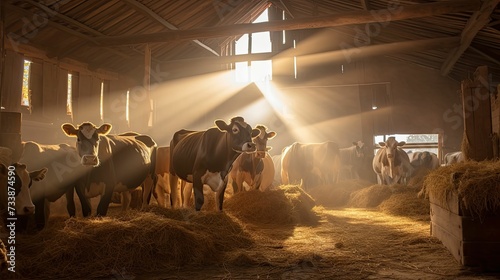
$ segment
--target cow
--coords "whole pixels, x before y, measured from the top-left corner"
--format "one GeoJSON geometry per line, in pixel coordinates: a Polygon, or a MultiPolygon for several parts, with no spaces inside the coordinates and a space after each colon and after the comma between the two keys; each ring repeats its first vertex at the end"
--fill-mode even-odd
{"type": "Polygon", "coordinates": [[[345,148],[339,149],[340,154],[341,170],[342,168],[341,175],[342,177],[348,179],[358,179],[360,178],[359,174],[359,170],[363,164],[364,156],[364,144],[361,140],[356,142],[352,142],[352,146],[345,148]]]}
{"type": "Polygon", "coordinates": [[[74,217],[76,212],[73,195],[74,189],[78,182],[84,178],[88,169],[80,165],[80,161],[75,147],[70,146],[66,144],[50,145],[41,144],[31,141],[27,141],[22,144],[22,150],[21,161],[25,162],[29,169],[38,169],[46,167],[48,170],[44,180],[39,182],[35,182],[30,189],[31,196],[37,210],[35,213],[35,221],[37,229],[43,229],[50,214],[49,202],[54,202],[66,194],[67,210],[70,217],[74,217]]]}
{"type": "Polygon", "coordinates": [[[282,153],[281,164],[281,176],[282,184],[302,184],[303,188],[306,189],[315,185],[329,185],[337,183],[340,170],[340,157],[338,144],[330,141],[319,143],[300,143],[296,142],[291,145],[284,148],[282,153]]]}
{"type": "Polygon", "coordinates": [[[419,169],[420,170],[432,170],[437,169],[440,165],[439,159],[438,158],[436,154],[431,152],[425,151],[421,152],[417,151],[418,152],[412,152],[408,153],[410,163],[414,170],[414,173],[417,173],[419,169]]]}
{"type": "Polygon", "coordinates": [[[408,179],[413,172],[413,168],[411,167],[409,158],[407,153],[399,147],[407,144],[403,141],[399,142],[393,137],[389,137],[385,142],[379,142],[380,148],[373,159],[372,165],[373,169],[377,176],[378,184],[385,185],[391,185],[401,183],[406,184],[408,179]]]}
{"type": "MultiPolygon", "coordinates": [[[[85,180],[81,181],[76,187],[76,191],[82,205],[82,212],[85,217],[91,215],[91,206],[88,198],[100,193],[101,197],[96,212],[96,216],[106,216],[113,192],[115,191],[119,192],[128,191],[136,188],[142,184],[148,176],[155,176],[152,173],[152,154],[156,145],[153,139],[146,135],[132,135],[128,136],[118,135],[110,135],[109,133],[112,128],[112,124],[106,123],[97,128],[92,122],[84,122],[76,127],[68,123],[63,124],[61,127],[63,131],[67,136],[76,138],[76,149],[80,159],[80,163],[88,169],[85,180]]],[[[149,201],[148,196],[144,200],[149,201]]]]}
{"type": "Polygon", "coordinates": [[[273,184],[274,186],[278,186],[282,184],[281,177],[281,154],[277,155],[275,155],[271,156],[272,161],[273,161],[275,173],[274,176],[273,184]]]}
{"type": "Polygon", "coordinates": [[[452,152],[445,154],[444,159],[444,165],[449,165],[460,162],[464,161],[464,157],[462,152],[460,151],[456,151],[458,152],[452,152]]]}
{"type": "MultiPolygon", "coordinates": [[[[203,186],[205,184],[209,185],[212,191],[216,192],[216,206],[220,212],[222,210],[224,195],[228,180],[227,176],[234,161],[240,153],[252,153],[256,151],[256,145],[252,142],[252,138],[258,136],[260,132],[258,129],[254,129],[240,117],[235,117],[231,119],[229,124],[220,119],[215,121],[215,126],[203,131],[191,131],[183,129],[175,132],[170,143],[170,176],[171,198],[172,202],[177,202],[177,183],[179,178],[188,182],[193,183],[195,202],[195,210],[199,211],[204,203],[203,186]]],[[[172,205],[176,207],[179,205],[172,205]]]]}
{"type": "Polygon", "coordinates": [[[12,152],[9,148],[4,147],[0,147],[0,211],[2,214],[2,218],[7,218],[10,216],[21,216],[33,214],[35,211],[35,206],[32,201],[29,189],[33,181],[40,181],[44,179],[47,168],[43,168],[35,171],[29,172],[26,165],[22,163],[10,163],[12,152]]]}
{"type": "Polygon", "coordinates": [[[267,128],[262,125],[257,125],[256,129],[260,130],[260,135],[252,139],[256,146],[256,152],[251,154],[241,153],[236,159],[233,164],[229,177],[230,178],[234,193],[236,193],[243,190],[243,184],[246,183],[250,189],[256,189],[264,191],[272,185],[275,171],[273,162],[268,152],[272,148],[267,146],[267,140],[276,137],[276,132],[272,131],[266,132],[267,128]]]}

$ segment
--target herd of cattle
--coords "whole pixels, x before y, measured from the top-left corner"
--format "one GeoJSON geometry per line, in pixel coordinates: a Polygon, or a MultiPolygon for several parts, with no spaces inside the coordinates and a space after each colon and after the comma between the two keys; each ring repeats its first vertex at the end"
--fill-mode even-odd
{"type": "MultiPolygon", "coordinates": [[[[112,126],[106,123],[98,127],[91,123],[83,123],[76,127],[71,124],[63,124],[62,129],[67,136],[77,138],[75,147],[66,144],[42,145],[31,141],[23,143],[23,153],[18,163],[9,162],[10,153],[8,148],[0,148],[0,182],[2,186],[9,186],[9,192],[1,190],[0,209],[4,214],[14,203],[17,215],[34,214],[37,228],[43,228],[49,216],[49,204],[66,195],[68,215],[76,216],[74,196],[75,191],[81,203],[83,216],[89,216],[92,212],[90,198],[101,196],[95,214],[99,216],[106,216],[113,194],[122,193],[122,205],[128,206],[132,190],[142,188],[142,206],[147,205],[153,195],[160,206],[176,208],[186,206],[193,193],[195,209],[199,211],[204,203],[204,186],[208,186],[214,192],[218,210],[222,210],[225,190],[229,183],[235,192],[252,189],[264,191],[282,184],[299,184],[305,189],[320,185],[330,185],[345,179],[358,179],[361,166],[370,158],[370,148],[360,141],[352,143],[351,147],[341,148],[336,143],[329,141],[321,143],[294,143],[284,148],[281,154],[271,157],[266,142],[278,135],[261,124],[253,128],[241,117],[235,117],[228,123],[217,119],[214,127],[201,131],[180,130],[174,133],[169,146],[158,146],[150,136],[132,132],[116,135],[110,134],[112,126]]],[[[433,169],[441,166],[435,153],[423,152],[406,153],[401,148],[406,142],[399,142],[392,136],[384,142],[379,143],[380,147],[372,161],[373,170],[377,176],[378,183],[387,185],[406,182],[419,168],[433,169]]],[[[464,160],[459,153],[445,156],[445,164],[464,160]]]]}

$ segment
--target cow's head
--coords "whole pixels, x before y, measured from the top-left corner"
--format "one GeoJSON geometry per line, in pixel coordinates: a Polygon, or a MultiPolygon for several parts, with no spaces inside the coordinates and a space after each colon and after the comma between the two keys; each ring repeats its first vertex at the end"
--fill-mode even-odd
{"type": "Polygon", "coordinates": [[[356,142],[352,142],[352,143],[355,147],[355,154],[358,159],[364,158],[364,143],[362,141],[358,141],[356,142]]]}
{"type": "Polygon", "coordinates": [[[396,137],[390,137],[384,142],[379,142],[379,145],[384,148],[385,148],[387,157],[388,159],[392,159],[396,157],[398,147],[402,146],[406,144],[404,141],[399,142],[394,138],[396,137]]]}
{"type": "Polygon", "coordinates": [[[253,129],[250,125],[246,123],[242,117],[234,117],[229,124],[222,120],[216,120],[215,123],[219,130],[227,132],[228,141],[234,151],[238,152],[242,152],[251,153],[256,151],[256,145],[252,142],[252,138],[258,136],[261,131],[257,129],[253,129]]]}
{"type": "Polygon", "coordinates": [[[93,124],[89,122],[79,124],[78,129],[71,124],[67,123],[62,125],[62,129],[67,136],[73,137],[77,138],[76,148],[78,153],[81,158],[82,165],[91,166],[99,166],[98,150],[100,135],[105,135],[109,133],[112,127],[111,124],[106,123],[102,125],[98,128],[93,124]]]}
{"type": "Polygon", "coordinates": [[[257,125],[256,127],[260,132],[260,133],[257,137],[253,138],[253,142],[255,143],[256,147],[256,157],[259,158],[265,158],[266,154],[266,152],[272,149],[272,147],[267,146],[267,143],[268,139],[272,139],[276,136],[276,132],[271,131],[267,132],[266,133],[267,128],[263,125],[257,125]]]}
{"type": "Polygon", "coordinates": [[[38,181],[43,180],[47,171],[47,167],[36,171],[28,172],[25,164],[15,163],[7,167],[3,164],[0,164],[0,176],[2,184],[7,187],[1,191],[7,193],[7,206],[10,206],[10,202],[15,202],[16,215],[23,215],[34,214],[35,208],[30,195],[30,188],[33,180],[38,181]],[[7,185],[4,185],[5,181],[7,185]]]}

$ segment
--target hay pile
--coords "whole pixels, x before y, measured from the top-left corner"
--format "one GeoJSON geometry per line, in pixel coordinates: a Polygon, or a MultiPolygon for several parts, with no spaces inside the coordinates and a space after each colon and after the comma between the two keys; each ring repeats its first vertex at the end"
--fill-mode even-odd
{"type": "Polygon", "coordinates": [[[33,236],[18,236],[17,269],[23,278],[69,278],[74,279],[83,278],[110,277],[117,271],[123,270],[133,275],[188,265],[212,264],[220,261],[225,253],[235,249],[248,248],[252,246],[253,242],[248,234],[244,232],[241,225],[226,214],[218,212],[196,212],[192,210],[169,210],[151,206],[147,212],[131,211],[120,216],[99,218],[74,218],[64,221],[61,217],[59,223],[33,236]]]}
{"type": "MultiPolygon", "coordinates": [[[[376,185],[372,185],[372,186],[356,191],[352,193],[348,202],[348,206],[352,207],[361,208],[371,208],[376,207],[385,200],[391,196],[393,192],[392,190],[395,186],[376,185]]],[[[401,185],[395,185],[402,188],[406,186],[401,185]]]]}
{"type": "Polygon", "coordinates": [[[311,224],[317,222],[318,218],[312,209],[315,205],[314,199],[305,192],[299,186],[293,185],[283,185],[275,190],[271,190],[263,192],[257,190],[247,191],[237,193],[230,199],[224,202],[224,209],[244,222],[263,224],[311,224]]]}
{"type": "Polygon", "coordinates": [[[470,212],[471,216],[481,218],[489,214],[500,212],[500,161],[484,161],[480,162],[470,161],[466,161],[443,167],[431,172],[425,179],[421,195],[427,197],[431,194],[438,201],[445,205],[450,193],[454,192],[458,195],[462,209],[470,212]]]}
{"type": "Polygon", "coordinates": [[[319,186],[313,188],[308,192],[315,200],[317,204],[329,207],[341,207],[346,206],[349,200],[352,193],[359,190],[364,188],[370,185],[370,182],[365,181],[361,180],[346,180],[340,182],[333,185],[329,185],[319,186]]]}

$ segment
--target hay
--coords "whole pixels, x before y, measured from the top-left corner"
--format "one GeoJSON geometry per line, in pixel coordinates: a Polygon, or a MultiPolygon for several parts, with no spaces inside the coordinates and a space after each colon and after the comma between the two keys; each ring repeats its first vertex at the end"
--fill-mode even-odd
{"type": "Polygon", "coordinates": [[[352,193],[348,202],[348,206],[352,207],[361,208],[371,208],[376,207],[383,201],[389,198],[392,194],[391,187],[383,185],[379,185],[377,184],[354,192],[352,193]]]}
{"type": "Polygon", "coordinates": [[[237,193],[224,203],[225,210],[237,217],[239,219],[245,222],[263,224],[310,224],[316,222],[317,218],[312,209],[315,205],[314,200],[298,186],[294,185],[284,185],[275,190],[271,190],[263,192],[256,190],[241,192],[237,193]]]}
{"type": "Polygon", "coordinates": [[[481,218],[489,214],[500,211],[500,161],[483,161],[479,162],[471,161],[467,161],[454,164],[449,166],[445,166],[431,172],[426,178],[420,195],[427,197],[431,194],[438,201],[443,205],[447,205],[446,201],[452,192],[457,194],[464,210],[468,210],[472,216],[481,218]]]}
{"type": "Polygon", "coordinates": [[[351,193],[366,187],[370,185],[370,183],[366,181],[360,180],[345,180],[330,186],[330,185],[319,186],[311,189],[308,193],[314,198],[317,204],[329,207],[341,207],[346,206],[350,198],[351,193]]]}
{"type": "Polygon", "coordinates": [[[53,227],[45,229],[35,236],[19,236],[18,269],[23,278],[85,278],[108,277],[117,271],[124,270],[132,274],[137,274],[190,265],[212,264],[221,260],[226,252],[233,250],[252,246],[253,242],[238,223],[232,220],[228,215],[218,212],[206,213],[189,210],[169,210],[151,206],[146,212],[130,211],[122,216],[98,218],[72,218],[65,221],[61,220],[53,227]]]}
{"type": "Polygon", "coordinates": [[[392,194],[389,198],[385,200],[378,206],[379,210],[385,213],[398,216],[416,217],[425,216],[427,217],[426,220],[430,218],[429,215],[429,209],[430,207],[428,201],[426,201],[417,197],[417,193],[414,191],[405,192],[392,194]]]}

